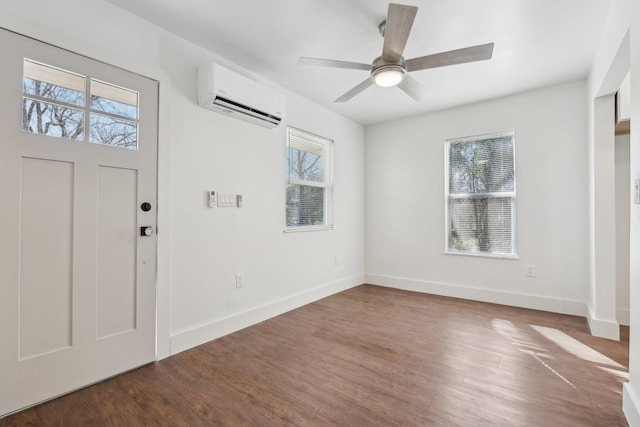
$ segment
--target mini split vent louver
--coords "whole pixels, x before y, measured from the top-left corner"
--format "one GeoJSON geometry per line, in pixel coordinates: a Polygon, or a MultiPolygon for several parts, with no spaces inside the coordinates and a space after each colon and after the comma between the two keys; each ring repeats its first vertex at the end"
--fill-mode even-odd
{"type": "Polygon", "coordinates": [[[284,115],[284,96],[272,89],[258,83],[217,64],[209,64],[198,68],[198,102],[201,107],[261,126],[268,128],[274,128],[282,122],[284,115]]]}

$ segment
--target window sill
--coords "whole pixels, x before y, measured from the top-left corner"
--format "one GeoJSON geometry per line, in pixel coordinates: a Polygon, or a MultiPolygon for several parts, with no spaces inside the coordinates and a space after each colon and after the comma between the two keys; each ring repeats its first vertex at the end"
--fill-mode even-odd
{"type": "Polygon", "coordinates": [[[295,233],[302,232],[321,231],[332,230],[334,229],[333,225],[329,225],[325,226],[321,226],[305,226],[291,227],[287,227],[284,229],[284,233],[295,233]]]}
{"type": "Polygon", "coordinates": [[[446,255],[469,256],[469,257],[492,258],[502,259],[519,260],[520,258],[515,254],[504,254],[482,253],[475,253],[455,251],[451,251],[445,250],[444,253],[446,255]]]}

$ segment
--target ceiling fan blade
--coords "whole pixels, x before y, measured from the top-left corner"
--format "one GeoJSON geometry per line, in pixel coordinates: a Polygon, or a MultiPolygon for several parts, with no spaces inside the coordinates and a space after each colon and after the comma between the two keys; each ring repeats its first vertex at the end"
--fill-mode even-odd
{"type": "Polygon", "coordinates": [[[404,79],[402,81],[398,86],[398,87],[417,102],[418,102],[432,95],[430,91],[416,79],[409,75],[405,75],[404,79]]]}
{"type": "Polygon", "coordinates": [[[448,66],[491,59],[494,45],[494,43],[487,44],[448,51],[407,60],[404,62],[408,71],[412,71],[428,69],[448,66]]]}
{"type": "Polygon", "coordinates": [[[335,102],[346,102],[372,85],[373,83],[372,79],[369,76],[368,78],[347,92],[338,98],[333,101],[335,102]]]}
{"type": "Polygon", "coordinates": [[[328,67],[362,70],[368,71],[373,67],[369,64],[359,63],[344,61],[324,59],[319,58],[301,57],[298,61],[298,65],[306,65],[328,67]]]}
{"type": "Polygon", "coordinates": [[[384,40],[382,58],[383,60],[396,63],[400,61],[418,9],[417,7],[394,4],[389,4],[388,12],[384,32],[384,40]]]}

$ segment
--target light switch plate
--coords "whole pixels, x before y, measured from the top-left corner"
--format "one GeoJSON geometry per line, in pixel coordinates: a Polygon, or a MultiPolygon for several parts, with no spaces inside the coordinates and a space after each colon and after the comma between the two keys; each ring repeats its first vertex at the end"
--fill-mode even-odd
{"type": "Polygon", "coordinates": [[[237,199],[236,194],[232,194],[226,193],[228,194],[218,194],[217,198],[218,200],[218,207],[236,207],[237,201],[237,199]]]}

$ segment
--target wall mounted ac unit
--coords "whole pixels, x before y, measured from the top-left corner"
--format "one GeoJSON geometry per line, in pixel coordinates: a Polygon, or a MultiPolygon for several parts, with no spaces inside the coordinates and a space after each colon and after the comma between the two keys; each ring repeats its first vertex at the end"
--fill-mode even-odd
{"type": "Polygon", "coordinates": [[[243,76],[217,64],[208,64],[198,68],[198,102],[201,107],[268,128],[274,128],[280,124],[284,116],[285,97],[272,89],[243,76]]]}

